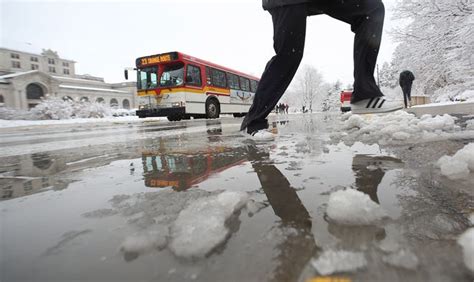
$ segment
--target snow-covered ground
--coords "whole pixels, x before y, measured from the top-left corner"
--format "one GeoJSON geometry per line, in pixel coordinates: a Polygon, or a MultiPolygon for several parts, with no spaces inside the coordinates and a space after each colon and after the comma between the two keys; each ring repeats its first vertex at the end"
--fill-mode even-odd
{"type": "MultiPolygon", "coordinates": [[[[139,118],[136,116],[130,116],[118,117],[108,116],[110,117],[98,118],[76,118],[72,119],[52,120],[0,120],[0,128],[6,128],[32,126],[38,126],[61,125],[87,124],[102,123],[122,123],[139,122],[143,122],[144,120],[139,118]]],[[[166,118],[157,117],[159,118],[147,118],[146,121],[166,120],[166,118]]]]}

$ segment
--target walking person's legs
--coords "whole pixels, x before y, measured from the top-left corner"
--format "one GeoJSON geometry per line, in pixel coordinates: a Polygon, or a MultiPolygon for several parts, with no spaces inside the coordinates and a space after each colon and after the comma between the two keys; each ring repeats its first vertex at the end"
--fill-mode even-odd
{"type": "Polygon", "coordinates": [[[407,97],[410,105],[411,107],[411,95],[412,85],[413,81],[410,81],[407,88],[407,97]]]}
{"type": "Polygon", "coordinates": [[[404,104],[405,108],[408,108],[408,95],[405,87],[402,87],[402,89],[404,100],[404,104]]]}
{"type": "Polygon", "coordinates": [[[392,111],[401,108],[397,103],[389,102],[382,98],[384,96],[375,82],[374,73],[382,36],[383,27],[385,12],[384,6],[381,0],[322,0],[320,4],[316,4],[323,12],[332,17],[345,22],[351,25],[351,30],[355,33],[353,57],[354,57],[354,90],[351,99],[351,106],[354,113],[376,112],[392,111]]]}
{"type": "Polygon", "coordinates": [[[247,129],[247,133],[252,133],[259,130],[268,128],[268,123],[266,118],[275,106],[288,87],[296,72],[303,56],[305,39],[307,10],[306,3],[299,5],[291,5],[277,8],[270,10],[272,17],[274,29],[274,47],[276,55],[268,62],[260,80],[253,103],[241,126],[241,130],[247,129]]]}

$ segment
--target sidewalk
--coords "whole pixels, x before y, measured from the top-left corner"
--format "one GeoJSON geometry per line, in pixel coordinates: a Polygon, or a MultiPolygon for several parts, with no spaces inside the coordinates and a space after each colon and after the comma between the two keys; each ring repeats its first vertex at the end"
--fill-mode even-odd
{"type": "Polygon", "coordinates": [[[412,113],[419,117],[426,114],[435,115],[442,115],[446,114],[455,115],[465,115],[474,114],[474,101],[467,102],[454,102],[436,103],[414,106],[405,110],[410,113],[412,113]]]}

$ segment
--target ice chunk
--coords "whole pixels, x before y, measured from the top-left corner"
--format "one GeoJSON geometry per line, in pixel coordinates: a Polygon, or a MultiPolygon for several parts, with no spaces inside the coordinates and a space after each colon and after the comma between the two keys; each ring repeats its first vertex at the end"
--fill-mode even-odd
{"type": "Polygon", "coordinates": [[[359,115],[351,115],[344,123],[344,129],[361,128],[365,125],[366,125],[366,123],[363,118],[359,115]]]}
{"type": "Polygon", "coordinates": [[[467,268],[474,272],[474,228],[469,228],[466,232],[462,234],[458,240],[458,244],[463,248],[464,261],[467,268]]]}
{"type": "Polygon", "coordinates": [[[453,128],[454,128],[456,118],[451,116],[447,114],[446,114],[442,116],[437,116],[433,118],[421,120],[418,125],[420,129],[425,130],[433,131],[438,130],[449,130],[453,128]]]}
{"type": "Polygon", "coordinates": [[[348,189],[350,190],[339,191],[332,193],[329,198],[327,210],[327,214],[331,220],[339,224],[350,225],[369,225],[373,224],[387,216],[386,212],[376,203],[372,201],[368,195],[353,189],[348,189]]]}
{"type": "Polygon", "coordinates": [[[471,143],[467,145],[462,149],[460,150],[452,157],[460,161],[466,162],[470,171],[474,172],[474,143],[471,143]]]}
{"type": "Polygon", "coordinates": [[[467,163],[458,160],[454,158],[445,158],[440,164],[441,173],[445,176],[452,180],[464,178],[468,176],[470,172],[467,163]]]}
{"type": "Polygon", "coordinates": [[[165,247],[167,242],[166,238],[168,233],[167,228],[164,227],[149,231],[148,232],[127,237],[121,245],[120,250],[125,253],[135,253],[139,254],[144,253],[151,251],[155,249],[161,249],[165,247]]]}
{"type": "Polygon", "coordinates": [[[393,266],[410,270],[414,270],[418,267],[419,261],[416,255],[410,251],[402,249],[397,252],[394,253],[383,257],[382,260],[386,263],[392,266],[393,266]]]}
{"type": "Polygon", "coordinates": [[[171,227],[170,232],[171,241],[169,245],[170,250],[177,256],[189,258],[198,257],[203,257],[220,244],[225,241],[229,233],[229,229],[225,226],[225,222],[231,217],[234,212],[240,209],[245,205],[248,198],[248,194],[241,192],[225,192],[215,196],[207,197],[196,201],[192,203],[185,209],[180,212],[177,219],[171,227]]]}
{"type": "Polygon", "coordinates": [[[359,252],[339,251],[328,250],[321,254],[318,258],[311,261],[312,266],[322,275],[330,275],[334,273],[347,272],[351,272],[366,267],[367,261],[363,253],[359,252]]]}
{"type": "Polygon", "coordinates": [[[470,172],[474,172],[474,143],[470,143],[460,150],[453,156],[442,156],[435,165],[441,169],[441,173],[451,179],[459,179],[464,178],[468,176],[470,172]]]}

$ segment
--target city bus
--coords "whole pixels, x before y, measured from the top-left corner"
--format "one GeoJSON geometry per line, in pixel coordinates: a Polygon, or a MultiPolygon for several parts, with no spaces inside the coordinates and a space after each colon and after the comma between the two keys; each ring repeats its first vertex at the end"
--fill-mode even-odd
{"type": "Polygon", "coordinates": [[[224,171],[232,167],[240,165],[247,161],[247,152],[245,148],[210,147],[205,149],[203,148],[194,152],[186,151],[182,152],[176,151],[162,152],[164,151],[144,151],[142,154],[142,161],[143,165],[145,186],[152,188],[165,188],[170,187],[177,191],[184,191],[204,181],[213,175],[224,171]]]}
{"type": "MultiPolygon", "coordinates": [[[[232,114],[236,117],[244,116],[248,111],[253,101],[259,79],[256,77],[178,52],[171,52],[149,56],[136,58],[137,84],[137,92],[139,103],[139,107],[136,113],[139,118],[154,117],[166,117],[171,121],[178,121],[182,119],[199,118],[207,118],[212,119],[219,118],[220,114],[232,114]]],[[[128,70],[126,69],[124,78],[128,79],[128,70]]]]}

